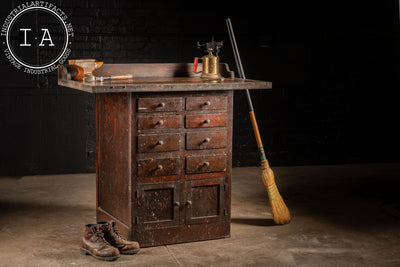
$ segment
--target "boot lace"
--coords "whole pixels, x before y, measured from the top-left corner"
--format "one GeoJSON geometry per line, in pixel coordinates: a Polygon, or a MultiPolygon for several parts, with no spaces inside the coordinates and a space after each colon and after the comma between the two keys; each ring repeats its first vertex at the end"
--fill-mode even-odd
{"type": "Polygon", "coordinates": [[[105,238],[104,235],[105,234],[101,231],[97,231],[93,229],[92,230],[93,234],[96,236],[97,240],[103,241],[105,244],[109,244],[108,243],[105,238]]]}
{"type": "Polygon", "coordinates": [[[110,229],[117,237],[119,239],[125,240],[114,227],[115,226],[110,225],[110,229]]]}

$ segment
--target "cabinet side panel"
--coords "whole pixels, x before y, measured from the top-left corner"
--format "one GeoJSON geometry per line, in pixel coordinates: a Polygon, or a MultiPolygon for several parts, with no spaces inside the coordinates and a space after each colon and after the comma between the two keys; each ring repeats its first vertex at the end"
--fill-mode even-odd
{"type": "Polygon", "coordinates": [[[234,104],[233,99],[234,92],[232,90],[227,92],[228,97],[227,110],[227,145],[226,149],[227,153],[227,162],[226,179],[225,184],[226,182],[225,191],[225,209],[226,207],[225,216],[225,234],[227,237],[230,236],[231,218],[231,191],[232,169],[232,149],[233,127],[233,108],[234,104]]]}
{"type": "Polygon", "coordinates": [[[122,93],[120,94],[98,94],[96,106],[97,142],[97,206],[123,223],[130,225],[130,150],[130,118],[131,114],[130,105],[130,93],[122,93]]]}

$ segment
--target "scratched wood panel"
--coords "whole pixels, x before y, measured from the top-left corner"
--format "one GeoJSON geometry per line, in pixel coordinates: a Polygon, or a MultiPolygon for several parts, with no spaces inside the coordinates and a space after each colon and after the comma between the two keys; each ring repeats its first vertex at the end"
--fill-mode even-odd
{"type": "Polygon", "coordinates": [[[225,148],[227,145],[227,132],[225,131],[206,131],[204,132],[190,132],[186,134],[186,149],[189,150],[201,150],[208,149],[225,148]]]}
{"type": "Polygon", "coordinates": [[[224,211],[225,187],[225,178],[216,178],[218,179],[195,180],[186,182],[186,198],[190,200],[191,204],[188,208],[186,214],[186,223],[191,225],[196,224],[201,224],[215,222],[223,220],[225,209],[224,211]]]}
{"type": "Polygon", "coordinates": [[[138,136],[138,153],[155,152],[159,152],[176,151],[180,149],[181,139],[181,133],[169,133],[165,134],[142,134],[138,136]]]}
{"type": "Polygon", "coordinates": [[[154,116],[149,116],[139,117],[138,120],[138,130],[145,130],[160,129],[177,128],[181,127],[181,116],[179,115],[156,115],[154,116]]]}
{"type": "Polygon", "coordinates": [[[156,112],[175,111],[181,111],[182,109],[182,98],[174,98],[171,97],[167,98],[139,98],[138,101],[138,112],[156,112]]]}
{"type": "Polygon", "coordinates": [[[219,114],[202,114],[186,115],[185,122],[185,126],[188,128],[216,127],[220,127],[227,126],[227,117],[226,113],[221,113],[219,114]]]}
{"type": "Polygon", "coordinates": [[[186,173],[190,174],[197,173],[217,172],[226,170],[226,156],[227,155],[224,154],[220,155],[202,155],[190,156],[186,157],[186,173]]]}
{"type": "Polygon", "coordinates": [[[186,98],[186,110],[226,110],[227,106],[227,96],[204,96],[202,97],[190,97],[186,98]]]}
{"type": "Polygon", "coordinates": [[[130,126],[131,115],[129,109],[131,98],[129,93],[123,94],[106,94],[98,95],[96,100],[97,118],[96,122],[97,126],[97,195],[98,207],[100,207],[126,224],[130,223],[130,187],[130,178],[130,126]]]}
{"type": "Polygon", "coordinates": [[[176,158],[153,159],[153,158],[138,160],[138,177],[164,176],[177,174],[180,166],[178,157],[174,157],[176,158]]]}

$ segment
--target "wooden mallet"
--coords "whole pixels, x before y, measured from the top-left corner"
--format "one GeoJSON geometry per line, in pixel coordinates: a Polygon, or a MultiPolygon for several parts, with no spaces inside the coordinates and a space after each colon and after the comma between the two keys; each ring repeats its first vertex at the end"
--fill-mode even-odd
{"type": "MultiPolygon", "coordinates": [[[[275,182],[274,174],[266,158],[257,123],[249,91],[247,88],[245,92],[248,105],[250,118],[260,155],[261,160],[262,174],[262,178],[263,182],[266,187],[270,204],[272,216],[275,224],[286,224],[290,222],[290,213],[286,205],[279,192],[275,182]]],[[[230,39],[234,54],[235,60],[239,74],[240,78],[246,79],[240,57],[235,38],[232,25],[230,19],[227,17],[226,22],[230,39]]]]}

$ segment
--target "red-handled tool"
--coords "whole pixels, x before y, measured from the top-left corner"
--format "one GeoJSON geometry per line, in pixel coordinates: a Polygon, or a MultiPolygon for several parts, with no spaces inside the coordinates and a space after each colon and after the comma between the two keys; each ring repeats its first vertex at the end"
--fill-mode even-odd
{"type": "Polygon", "coordinates": [[[197,71],[198,61],[198,57],[196,57],[194,58],[193,69],[193,73],[196,73],[197,71]]]}

